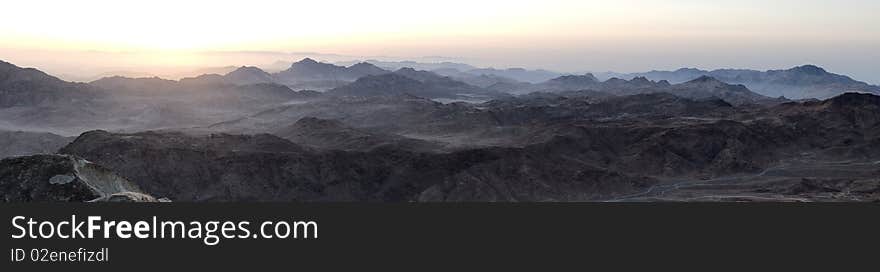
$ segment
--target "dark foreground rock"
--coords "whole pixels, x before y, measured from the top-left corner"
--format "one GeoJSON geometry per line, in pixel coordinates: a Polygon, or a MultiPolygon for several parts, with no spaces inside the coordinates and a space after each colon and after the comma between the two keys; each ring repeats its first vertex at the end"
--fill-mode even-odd
{"type": "Polygon", "coordinates": [[[3,202],[41,202],[64,201],[74,202],[93,201],[134,202],[153,202],[158,201],[153,197],[143,193],[136,185],[100,166],[72,156],[60,155],[34,155],[0,160],[0,190],[3,202]]]}

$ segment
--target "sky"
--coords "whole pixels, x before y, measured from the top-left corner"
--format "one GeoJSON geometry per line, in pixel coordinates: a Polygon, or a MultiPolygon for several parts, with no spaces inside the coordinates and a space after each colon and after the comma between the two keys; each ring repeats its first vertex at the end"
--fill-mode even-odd
{"type": "Polygon", "coordinates": [[[631,72],[692,67],[707,69],[723,68],[778,69],[811,63],[874,84],[880,83],[880,22],[875,12],[880,11],[880,0],[735,0],[618,0],[614,1],[568,0],[521,1],[515,0],[460,0],[428,1],[399,0],[245,1],[203,1],[161,0],[139,1],[101,0],[58,1],[42,0],[0,0],[4,11],[0,19],[0,59],[23,66],[40,68],[54,73],[71,76],[116,71],[191,71],[198,68],[232,65],[267,65],[277,61],[292,61],[292,52],[315,52],[332,61],[360,58],[399,59],[423,59],[427,56],[469,63],[476,66],[542,68],[564,72],[606,71],[631,72]]]}

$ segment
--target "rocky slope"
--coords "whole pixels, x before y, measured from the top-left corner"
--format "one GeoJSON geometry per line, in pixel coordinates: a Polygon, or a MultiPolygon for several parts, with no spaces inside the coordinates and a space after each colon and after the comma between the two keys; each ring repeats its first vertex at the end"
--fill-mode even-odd
{"type": "Polygon", "coordinates": [[[31,156],[11,158],[0,160],[0,190],[3,202],[44,202],[67,201],[79,202],[88,201],[133,202],[153,202],[158,201],[153,197],[143,193],[136,185],[100,166],[87,161],[70,156],[56,155],[35,155],[31,156]]]}
{"type": "Polygon", "coordinates": [[[476,149],[450,153],[419,153],[390,149],[379,149],[367,152],[349,152],[339,151],[321,152],[308,149],[271,135],[238,136],[234,135],[216,135],[197,137],[175,134],[145,133],[122,135],[97,131],[84,134],[61,152],[85,157],[102,164],[133,181],[150,193],[166,196],[176,201],[393,201],[432,200],[497,200],[502,201],[585,200],[629,193],[644,187],[653,181],[648,178],[631,176],[599,169],[581,173],[588,164],[571,159],[566,155],[542,152],[542,146],[533,149],[503,148],[476,149]],[[471,191],[467,193],[480,196],[468,199],[460,192],[446,192],[444,184],[469,184],[488,182],[498,185],[476,185],[480,188],[505,185],[488,192],[471,191]],[[503,171],[510,167],[530,170],[530,175],[514,180],[506,179],[517,172],[503,171]],[[590,177],[614,176],[617,183],[605,183],[590,177]],[[482,173],[480,179],[474,179],[470,173],[482,173]],[[548,160],[529,157],[539,153],[548,160]]]}

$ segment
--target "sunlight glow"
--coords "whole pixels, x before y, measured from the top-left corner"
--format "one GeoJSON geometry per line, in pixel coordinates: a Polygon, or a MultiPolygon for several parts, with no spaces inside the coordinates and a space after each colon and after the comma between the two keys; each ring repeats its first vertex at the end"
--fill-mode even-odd
{"type": "Polygon", "coordinates": [[[235,1],[173,0],[132,1],[106,0],[31,0],[26,1],[2,1],[3,13],[0,19],[0,57],[30,63],[41,54],[33,50],[61,52],[125,52],[138,54],[137,61],[157,65],[216,65],[197,53],[205,51],[300,51],[334,53],[357,56],[455,56],[485,65],[520,65],[565,70],[601,69],[630,71],[651,68],[671,68],[682,65],[701,65],[707,68],[722,65],[757,68],[827,60],[838,61],[840,66],[851,60],[858,61],[862,68],[877,57],[874,48],[880,47],[880,26],[874,13],[880,9],[880,0],[823,1],[819,0],[712,0],[551,0],[535,1],[513,0],[456,0],[434,1],[390,0],[365,1],[355,0],[294,1],[266,0],[235,1]],[[848,50],[827,50],[832,44],[848,50]],[[716,54],[717,60],[712,60],[708,54],[716,54]]]}

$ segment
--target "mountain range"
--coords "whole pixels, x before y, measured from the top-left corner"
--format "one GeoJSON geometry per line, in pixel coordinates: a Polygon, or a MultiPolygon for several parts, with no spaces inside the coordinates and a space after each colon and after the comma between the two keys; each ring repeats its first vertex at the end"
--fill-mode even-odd
{"type": "Polygon", "coordinates": [[[33,68],[21,68],[5,61],[0,61],[0,107],[31,106],[49,105],[60,103],[78,103],[81,101],[94,98],[101,93],[87,84],[74,83],[63,81],[55,77],[33,68]]]}
{"type": "Polygon", "coordinates": [[[488,87],[488,89],[518,94],[526,94],[536,92],[565,92],[589,90],[603,92],[613,95],[627,95],[664,92],[692,99],[700,99],[719,98],[734,104],[767,103],[777,100],[753,92],[742,85],[731,85],[711,77],[704,76],[678,84],[670,84],[667,80],[651,81],[644,77],[638,77],[628,80],[613,78],[605,81],[601,81],[591,74],[573,75],[561,76],[538,84],[522,83],[499,83],[488,87]]]}
{"type": "MultiPolygon", "coordinates": [[[[483,88],[435,72],[406,68],[389,71],[368,64],[343,66],[304,60],[279,73],[268,73],[254,67],[240,67],[226,75],[213,74],[178,80],[111,77],[88,83],[69,83],[34,69],[4,63],[0,72],[0,136],[13,144],[0,146],[0,185],[1,201],[483,201],[878,201],[880,192],[880,96],[870,93],[848,92],[825,99],[793,100],[764,96],[743,85],[704,75],[683,81],[654,80],[647,77],[600,80],[591,74],[558,76],[536,83],[505,80],[483,88]],[[297,84],[332,82],[334,87],[319,91],[302,90],[279,80],[282,74],[297,84]]],[[[814,68],[794,73],[823,74],[814,68]]]]}
{"type": "Polygon", "coordinates": [[[791,99],[800,99],[811,98],[826,99],[847,92],[860,92],[880,94],[880,86],[876,86],[855,80],[847,76],[831,73],[820,67],[813,65],[804,65],[783,70],[774,70],[762,71],[743,69],[722,69],[709,71],[692,68],[684,68],[673,71],[653,71],[641,73],[625,74],[605,74],[609,76],[624,78],[644,77],[653,80],[666,80],[672,83],[679,83],[695,79],[704,76],[709,76],[730,84],[743,84],[751,90],[763,95],[773,97],[785,97],[791,99]]]}

